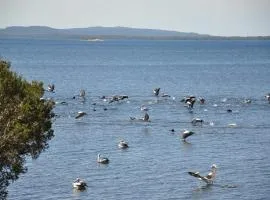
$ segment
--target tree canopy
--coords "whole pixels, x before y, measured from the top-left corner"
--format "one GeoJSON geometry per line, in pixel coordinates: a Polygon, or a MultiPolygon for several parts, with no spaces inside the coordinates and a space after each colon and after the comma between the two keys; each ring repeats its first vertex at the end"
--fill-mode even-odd
{"type": "Polygon", "coordinates": [[[35,159],[39,156],[41,152],[48,148],[48,141],[54,136],[52,128],[52,119],[54,115],[53,110],[54,105],[53,101],[41,99],[44,94],[43,83],[36,81],[28,82],[20,76],[10,70],[10,63],[0,59],[0,199],[5,199],[7,196],[7,186],[13,181],[19,178],[19,174],[27,172],[27,168],[25,166],[25,159],[29,156],[35,159]]]}

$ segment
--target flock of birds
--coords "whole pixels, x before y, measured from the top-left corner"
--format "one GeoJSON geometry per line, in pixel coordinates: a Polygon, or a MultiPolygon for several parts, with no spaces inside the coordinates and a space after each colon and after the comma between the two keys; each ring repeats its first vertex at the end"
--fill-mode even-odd
{"type": "MultiPolygon", "coordinates": [[[[203,176],[198,172],[188,172],[188,174],[204,182],[208,185],[213,184],[216,176],[217,168],[217,164],[212,164],[210,171],[207,175],[203,176]]],[[[150,115],[146,112],[150,109],[143,104],[140,109],[145,112],[144,116],[139,118],[134,117],[130,117],[130,121],[135,121],[150,122],[150,115]]],[[[118,102],[128,98],[128,95],[115,95],[110,97],[104,96],[100,98],[109,103],[118,102]]],[[[181,100],[189,110],[192,110],[197,99],[195,96],[187,96],[181,100]]],[[[73,187],[79,190],[83,190],[87,187],[87,183],[83,180],[78,178],[72,183],[73,187]]],[[[186,143],[186,139],[195,133],[195,132],[185,129],[181,134],[182,141],[186,143]]],[[[97,154],[97,163],[103,164],[107,164],[111,161],[106,157],[101,156],[101,154],[97,154]]],[[[153,94],[158,97],[158,96],[163,97],[170,97],[170,95],[164,93],[160,94],[160,88],[156,88],[153,90],[153,94]]],[[[128,142],[124,141],[125,140],[120,140],[118,144],[118,148],[125,149],[129,147],[128,142]]],[[[199,118],[195,118],[190,122],[194,125],[202,124],[205,121],[199,118]]],[[[75,117],[76,120],[88,114],[83,111],[79,111],[75,117]]],[[[49,84],[47,90],[49,92],[54,92],[55,88],[54,84],[49,84]]],[[[85,90],[81,90],[78,96],[85,99],[85,90]]],[[[199,96],[198,100],[200,104],[205,104],[205,99],[199,96]]],[[[270,104],[270,93],[264,96],[270,104]]],[[[251,103],[251,99],[247,99],[243,102],[248,104],[251,103]]],[[[228,108],[227,112],[232,112],[232,110],[228,108]]],[[[171,128],[170,132],[175,132],[175,130],[171,128]]],[[[61,102],[61,104],[65,104],[67,102],[61,102]]],[[[235,124],[231,124],[231,126],[235,126],[235,124]]],[[[72,98],[74,99],[77,97],[75,96],[72,98]]]]}

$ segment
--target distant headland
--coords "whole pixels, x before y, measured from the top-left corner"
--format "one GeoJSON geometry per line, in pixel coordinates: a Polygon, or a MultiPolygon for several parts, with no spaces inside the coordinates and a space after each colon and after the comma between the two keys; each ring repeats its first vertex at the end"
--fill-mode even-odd
{"type": "Polygon", "coordinates": [[[131,28],[125,27],[96,27],[80,28],[58,29],[53,28],[45,26],[27,26],[29,27],[21,26],[12,26],[0,30],[0,38],[34,38],[57,39],[74,39],[87,40],[89,41],[94,40],[117,39],[142,39],[165,40],[213,40],[228,39],[232,40],[253,39],[269,40],[270,36],[266,36],[244,37],[236,36],[230,37],[216,36],[204,34],[192,33],[173,31],[154,29],[131,28]]]}

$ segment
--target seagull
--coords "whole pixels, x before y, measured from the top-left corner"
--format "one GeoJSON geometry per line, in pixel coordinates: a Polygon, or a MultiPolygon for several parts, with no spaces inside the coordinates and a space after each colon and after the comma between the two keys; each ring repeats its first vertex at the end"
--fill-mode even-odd
{"type": "Polygon", "coordinates": [[[186,137],[187,138],[195,133],[193,131],[185,130],[182,132],[182,137],[183,141],[186,141],[186,137]]]}
{"type": "Polygon", "coordinates": [[[157,96],[159,95],[160,88],[155,88],[153,91],[154,95],[157,96]]]}
{"type": "Polygon", "coordinates": [[[122,140],[118,143],[118,147],[122,149],[125,149],[129,147],[127,142],[123,140],[122,140]]]}
{"type": "Polygon", "coordinates": [[[85,115],[86,115],[88,114],[82,111],[79,111],[76,117],[74,118],[77,119],[84,116],[85,115]]]}
{"type": "Polygon", "coordinates": [[[83,190],[86,188],[84,187],[88,187],[87,186],[86,182],[82,180],[79,178],[77,178],[72,184],[74,188],[78,189],[79,190],[83,190]]]}
{"type": "Polygon", "coordinates": [[[200,172],[188,172],[188,174],[197,178],[200,180],[201,180],[208,184],[213,184],[213,182],[216,176],[217,167],[216,164],[213,164],[211,167],[211,169],[209,173],[205,176],[202,176],[198,173],[200,172]]]}
{"type": "Polygon", "coordinates": [[[101,156],[102,155],[98,154],[97,162],[103,164],[108,164],[109,163],[109,159],[105,157],[101,157],[101,156]]]}

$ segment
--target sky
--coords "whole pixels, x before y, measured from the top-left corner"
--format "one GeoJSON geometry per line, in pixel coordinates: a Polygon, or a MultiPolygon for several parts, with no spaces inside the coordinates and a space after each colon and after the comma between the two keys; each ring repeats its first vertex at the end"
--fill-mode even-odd
{"type": "Polygon", "coordinates": [[[80,28],[98,26],[112,27],[117,26],[154,29],[171,30],[183,32],[191,32],[221,36],[270,36],[270,0],[0,0],[0,28],[4,28],[10,26],[31,26],[35,25],[42,26],[48,26],[54,28],[80,28]]]}

